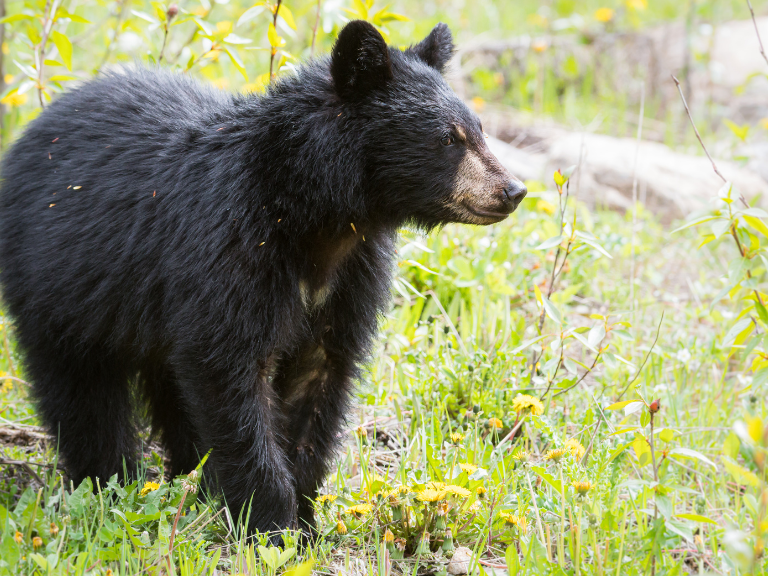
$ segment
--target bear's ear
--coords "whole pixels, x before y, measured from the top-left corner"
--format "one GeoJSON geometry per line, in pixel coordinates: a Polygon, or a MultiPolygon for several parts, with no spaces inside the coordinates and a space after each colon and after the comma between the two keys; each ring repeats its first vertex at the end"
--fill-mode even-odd
{"type": "Polygon", "coordinates": [[[447,25],[443,23],[438,23],[427,37],[418,44],[409,48],[407,52],[414,54],[427,64],[441,73],[444,71],[445,66],[453,54],[454,50],[454,46],[451,32],[447,25]]]}
{"type": "Polygon", "coordinates": [[[351,98],[362,96],[373,89],[383,87],[393,76],[388,48],[381,34],[372,24],[361,20],[350,21],[341,31],[332,51],[330,70],[337,93],[342,97],[351,98]]]}

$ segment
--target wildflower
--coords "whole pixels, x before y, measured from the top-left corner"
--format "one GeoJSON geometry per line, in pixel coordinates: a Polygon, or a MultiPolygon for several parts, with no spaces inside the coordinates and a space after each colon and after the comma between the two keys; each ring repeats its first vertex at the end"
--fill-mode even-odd
{"type": "Polygon", "coordinates": [[[486,493],[487,493],[487,489],[483,486],[479,486],[476,488],[476,492],[478,496],[478,498],[482,499],[484,498],[486,493]]]}
{"type": "Polygon", "coordinates": [[[51,536],[51,537],[56,538],[59,532],[59,528],[54,522],[50,523],[49,532],[51,536]]]}
{"type": "Polygon", "coordinates": [[[320,496],[316,498],[316,502],[320,505],[324,507],[329,506],[337,499],[336,495],[329,494],[325,494],[320,496]]]}
{"type": "Polygon", "coordinates": [[[628,8],[635,10],[643,10],[647,8],[647,0],[625,0],[625,3],[628,8]]]}
{"type": "Polygon", "coordinates": [[[348,531],[346,526],[343,521],[339,520],[336,526],[336,532],[341,535],[347,534],[348,531]]]}
{"type": "Polygon", "coordinates": [[[479,97],[476,97],[472,98],[472,103],[475,110],[481,113],[485,106],[485,101],[483,98],[479,97]]]}
{"type": "Polygon", "coordinates": [[[113,576],[113,574],[112,570],[108,568],[105,573],[105,576],[113,576]]]}
{"type": "Polygon", "coordinates": [[[367,514],[372,510],[372,506],[369,504],[358,504],[347,509],[346,513],[354,515],[357,517],[367,514]]]}
{"type": "Polygon", "coordinates": [[[521,450],[512,455],[513,459],[519,462],[526,462],[530,460],[530,456],[531,456],[529,452],[524,450],[521,450]]]}
{"type": "Polygon", "coordinates": [[[182,486],[184,490],[193,494],[196,494],[198,489],[198,480],[199,474],[196,470],[192,470],[182,482],[182,486]]]}
{"type": "Polygon", "coordinates": [[[564,445],[570,452],[576,460],[580,460],[583,456],[587,450],[583,446],[576,438],[571,438],[566,441],[564,445]]]}
{"type": "Polygon", "coordinates": [[[572,485],[576,491],[579,495],[583,495],[587,493],[593,486],[592,482],[586,481],[572,481],[572,485]]]}
{"type": "Polygon", "coordinates": [[[499,429],[503,428],[503,423],[500,419],[496,418],[489,418],[488,423],[489,427],[493,429],[499,429]]]}
{"type": "Polygon", "coordinates": [[[538,39],[533,42],[531,46],[534,51],[538,53],[544,52],[547,48],[547,44],[546,40],[538,39]]]}
{"type": "Polygon", "coordinates": [[[558,462],[562,457],[568,453],[568,448],[559,448],[557,449],[549,450],[546,454],[544,458],[551,461],[558,462]]]}
{"type": "Polygon", "coordinates": [[[358,437],[362,439],[367,437],[367,433],[366,429],[362,426],[359,426],[356,430],[355,432],[358,437]]]}
{"type": "Polygon", "coordinates": [[[391,530],[387,529],[384,534],[383,536],[383,540],[386,544],[390,544],[394,543],[394,535],[391,531],[391,530]]]}
{"type": "Polygon", "coordinates": [[[650,405],[649,406],[649,410],[651,414],[654,414],[659,411],[661,407],[660,403],[660,399],[659,399],[652,401],[650,405]]]}
{"type": "Polygon", "coordinates": [[[436,513],[435,528],[435,532],[443,532],[447,528],[446,517],[449,510],[451,506],[446,502],[442,502],[437,505],[436,513]]]}
{"type": "Polygon", "coordinates": [[[14,76],[11,74],[7,74],[4,76],[4,80],[5,84],[12,84],[14,80],[14,76]]]}
{"type": "Polygon", "coordinates": [[[154,482],[149,481],[145,483],[145,484],[141,490],[140,493],[141,496],[145,496],[151,492],[155,491],[156,490],[160,488],[159,484],[154,482]]]}
{"type": "Polygon", "coordinates": [[[469,507],[467,511],[470,513],[476,513],[480,511],[481,507],[480,501],[476,499],[476,501],[472,503],[469,507]]]}
{"type": "Polygon", "coordinates": [[[35,536],[32,540],[33,547],[36,549],[41,547],[43,545],[43,541],[41,537],[37,536],[35,536]]]}
{"type": "Polygon", "coordinates": [[[452,432],[450,436],[451,442],[457,445],[461,443],[464,439],[466,437],[462,434],[458,432],[452,432]]]}
{"type": "Polygon", "coordinates": [[[0,100],[0,103],[8,105],[11,107],[19,107],[27,102],[28,97],[26,93],[20,93],[16,91],[10,93],[0,100]]]}
{"type": "Polygon", "coordinates": [[[595,19],[600,22],[606,23],[612,20],[616,12],[613,9],[605,7],[597,9],[594,15],[595,19]]]}
{"type": "Polygon", "coordinates": [[[21,544],[23,539],[23,536],[21,532],[20,531],[16,531],[14,535],[14,539],[17,544],[21,544]]]}
{"type": "Polygon", "coordinates": [[[536,398],[530,395],[518,394],[514,399],[512,409],[519,414],[522,412],[527,413],[529,412],[536,416],[543,414],[544,410],[543,404],[536,398]]]}
{"type": "Polygon", "coordinates": [[[445,498],[447,492],[428,488],[417,493],[417,499],[423,502],[437,502],[445,498]]]}
{"type": "Polygon", "coordinates": [[[478,467],[476,465],[468,463],[460,463],[459,466],[462,471],[467,473],[468,475],[472,475],[473,473],[477,471],[478,467]]]}
{"type": "Polygon", "coordinates": [[[468,498],[471,494],[470,490],[460,486],[454,485],[449,485],[444,488],[446,492],[455,496],[463,498],[468,498]]]}
{"type": "Polygon", "coordinates": [[[548,202],[544,200],[539,200],[536,205],[536,209],[549,215],[553,215],[556,210],[555,206],[548,202]]]}
{"type": "Polygon", "coordinates": [[[523,515],[517,515],[510,512],[504,512],[500,512],[500,517],[504,519],[506,523],[510,524],[518,528],[523,534],[527,533],[528,527],[528,522],[527,518],[523,515]]]}

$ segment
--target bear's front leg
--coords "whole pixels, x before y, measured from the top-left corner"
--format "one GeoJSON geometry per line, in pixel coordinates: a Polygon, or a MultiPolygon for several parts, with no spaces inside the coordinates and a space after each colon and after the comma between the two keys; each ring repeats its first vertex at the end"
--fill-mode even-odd
{"type": "Polygon", "coordinates": [[[275,388],[282,398],[286,416],[287,450],[296,484],[299,523],[302,529],[312,531],[315,527],[313,502],[332,461],[348,403],[354,375],[354,365],[348,354],[340,354],[326,334],[326,337],[307,341],[293,354],[285,356],[275,377],[275,388]]]}
{"type": "MultiPolygon", "coordinates": [[[[297,503],[295,485],[287,457],[279,441],[283,425],[280,401],[274,393],[270,376],[274,362],[269,359],[250,362],[236,368],[206,365],[186,374],[178,369],[182,399],[196,428],[202,455],[210,450],[209,460],[204,470],[207,482],[222,492],[227,505],[235,521],[240,514],[243,522],[248,519],[248,531],[273,532],[288,528],[297,529],[297,503]]],[[[274,541],[279,543],[279,536],[274,536],[274,541]]]]}

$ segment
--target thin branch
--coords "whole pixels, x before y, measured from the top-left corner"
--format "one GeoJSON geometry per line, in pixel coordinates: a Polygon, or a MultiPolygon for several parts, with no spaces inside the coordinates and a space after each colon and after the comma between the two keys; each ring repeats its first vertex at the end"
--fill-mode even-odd
{"type": "Polygon", "coordinates": [[[114,29],[114,33],[107,46],[105,52],[99,65],[96,71],[100,71],[107,62],[115,44],[120,36],[120,29],[121,29],[125,13],[130,0],[117,0],[120,5],[120,9],[117,15],[117,21],[114,29]]]}
{"type": "Polygon", "coordinates": [[[321,0],[318,0],[317,3],[316,16],[314,25],[312,31],[311,52],[312,57],[315,51],[315,46],[317,34],[318,25],[319,25],[321,5],[321,0]]]}
{"type": "MultiPolygon", "coordinates": [[[[270,51],[270,63],[269,74],[270,82],[274,79],[275,75],[273,72],[274,60],[275,56],[277,52],[277,48],[272,47],[270,51]]],[[[276,7],[273,16],[273,25],[276,29],[277,23],[277,19],[282,2],[282,0],[277,0],[276,7]]]]}
{"type": "Polygon", "coordinates": [[[599,351],[594,360],[593,363],[587,371],[572,385],[564,389],[560,390],[552,396],[553,399],[562,394],[566,393],[572,389],[578,386],[586,377],[589,374],[593,371],[601,355],[599,351]]]}
{"type": "Polygon", "coordinates": [[[724,183],[728,183],[726,179],[719,171],[715,163],[704,144],[695,124],[690,111],[684,95],[683,94],[680,83],[676,77],[672,74],[672,78],[677,88],[683,103],[685,109],[696,136],[701,146],[712,165],[714,172],[721,178],[724,183]]]}
{"type": "Polygon", "coordinates": [[[638,369],[635,375],[632,379],[627,385],[618,397],[617,401],[620,401],[623,396],[634,382],[635,382],[641,373],[651,354],[659,338],[660,332],[664,317],[664,311],[662,311],[661,319],[658,325],[656,335],[652,345],[647,354],[644,360],[638,369]]]}
{"type": "Polygon", "coordinates": [[[760,53],[766,62],[768,64],[768,56],[766,55],[758,28],[754,11],[752,6],[750,0],[746,0],[748,6],[750,11],[752,20],[759,45],[760,53]]]}
{"type": "Polygon", "coordinates": [[[37,69],[37,87],[40,105],[44,110],[43,89],[43,75],[45,56],[45,50],[50,32],[53,24],[53,17],[56,7],[56,2],[51,3],[51,0],[47,0],[43,13],[44,17],[41,40],[36,49],[36,55],[37,59],[36,63],[37,69]]]}

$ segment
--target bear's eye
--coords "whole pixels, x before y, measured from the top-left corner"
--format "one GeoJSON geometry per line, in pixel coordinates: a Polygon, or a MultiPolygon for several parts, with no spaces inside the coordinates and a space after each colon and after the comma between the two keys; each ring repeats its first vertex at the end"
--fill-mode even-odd
{"type": "Polygon", "coordinates": [[[449,136],[444,136],[441,140],[441,144],[445,146],[449,146],[453,144],[453,139],[449,136]]]}

